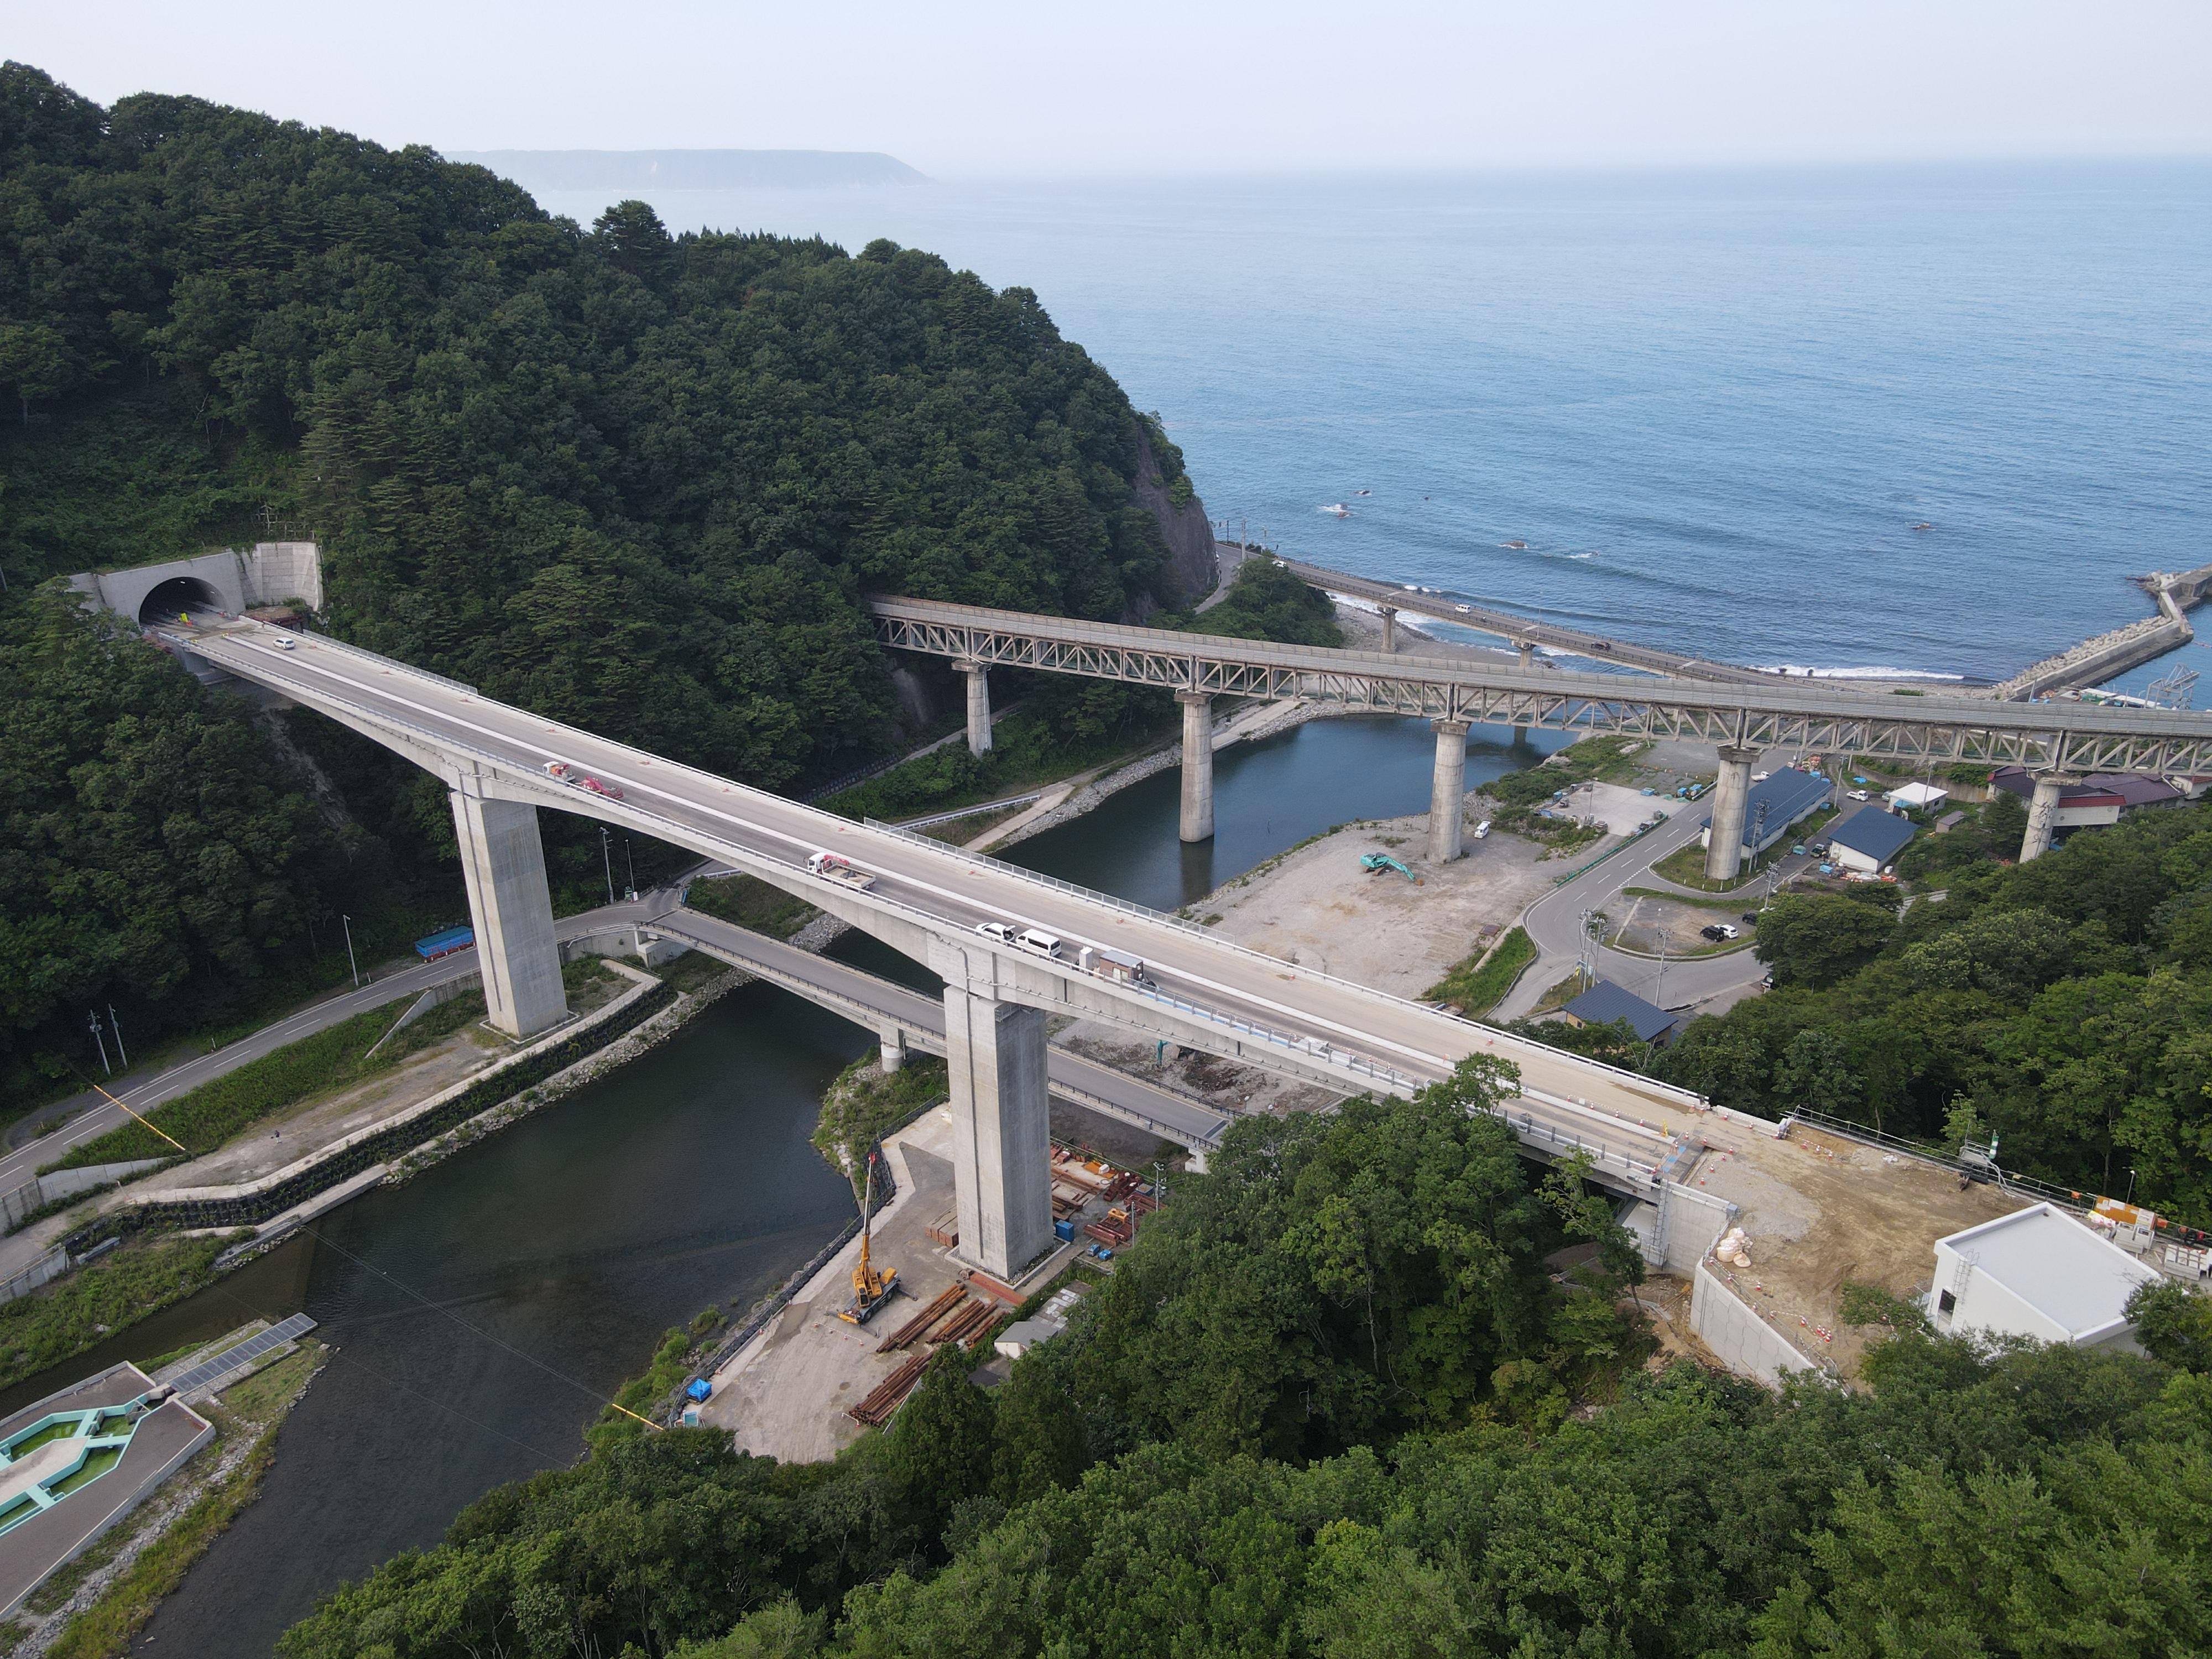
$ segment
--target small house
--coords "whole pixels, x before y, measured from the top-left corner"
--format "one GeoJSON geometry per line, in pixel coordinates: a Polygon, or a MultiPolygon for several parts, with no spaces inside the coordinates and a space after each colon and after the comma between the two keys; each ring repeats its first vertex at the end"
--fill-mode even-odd
{"type": "Polygon", "coordinates": [[[1677,1022],[1674,1015],[1607,981],[1601,981],[1565,1005],[1562,1013],[1568,1023],[1577,1027],[1626,1021],[1638,1041],[1649,1043],[1665,1040],[1677,1022]]]}
{"type": "Polygon", "coordinates": [[[1832,861],[1850,871],[1872,874],[1886,871],[1917,833],[1914,824],[1869,803],[1831,825],[1826,832],[1832,861]]]}
{"type": "Polygon", "coordinates": [[[1885,799],[1893,811],[1935,811],[1949,799],[1948,791],[1926,783],[1912,782],[1886,793],[1885,799]]]}
{"type": "Polygon", "coordinates": [[[1941,1238],[1936,1243],[1929,1313],[1939,1334],[1980,1332],[2087,1347],[2113,1346],[2140,1352],[2124,1310],[2137,1286],[2160,1279],[2159,1273],[2047,1201],[1941,1238]]]}

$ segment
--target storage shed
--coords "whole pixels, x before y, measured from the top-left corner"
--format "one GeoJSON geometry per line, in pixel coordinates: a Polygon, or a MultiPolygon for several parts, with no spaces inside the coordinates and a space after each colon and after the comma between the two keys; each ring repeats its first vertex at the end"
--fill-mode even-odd
{"type": "Polygon", "coordinates": [[[2160,1273],[2047,1201],[1937,1240],[1929,1313],[1938,1333],[1977,1331],[2087,1347],[2112,1346],[2140,1352],[2124,1309],[2136,1287],[2160,1279],[2160,1273]]]}

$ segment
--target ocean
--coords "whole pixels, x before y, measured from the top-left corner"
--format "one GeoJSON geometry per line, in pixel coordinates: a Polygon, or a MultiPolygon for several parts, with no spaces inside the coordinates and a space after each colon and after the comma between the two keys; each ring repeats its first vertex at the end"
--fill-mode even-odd
{"type": "MultiPolygon", "coordinates": [[[[1729,661],[1846,674],[1887,669],[1993,680],[2083,637],[2151,614],[2131,575],[2212,562],[2212,163],[2088,162],[1621,174],[965,183],[830,191],[661,191],[653,200],[669,226],[821,234],[854,251],[878,237],[935,252],[997,286],[1024,285],[1175,437],[1213,518],[1297,557],[1729,661]]],[[[2132,690],[2173,666],[2212,667],[2198,643],[2122,680],[2132,690]]],[[[589,223],[603,200],[552,193],[544,204],[589,223]]]]}

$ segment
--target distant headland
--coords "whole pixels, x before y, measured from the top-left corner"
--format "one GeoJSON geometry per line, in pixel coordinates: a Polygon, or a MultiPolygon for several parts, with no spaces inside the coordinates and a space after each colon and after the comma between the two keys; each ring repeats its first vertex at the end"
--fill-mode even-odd
{"type": "Polygon", "coordinates": [[[483,166],[532,191],[661,189],[815,189],[928,183],[927,176],[883,153],[793,150],[675,149],[628,151],[573,150],[500,150],[483,152],[445,152],[447,161],[483,166]]]}

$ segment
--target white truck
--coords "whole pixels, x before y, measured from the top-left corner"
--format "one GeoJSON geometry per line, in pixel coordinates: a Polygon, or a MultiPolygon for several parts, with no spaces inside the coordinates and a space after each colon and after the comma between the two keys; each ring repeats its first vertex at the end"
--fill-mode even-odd
{"type": "Polygon", "coordinates": [[[807,860],[806,869],[810,874],[836,881],[859,890],[866,890],[872,887],[876,878],[839,855],[823,851],[815,853],[807,860]]]}

